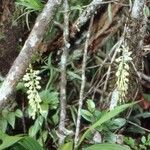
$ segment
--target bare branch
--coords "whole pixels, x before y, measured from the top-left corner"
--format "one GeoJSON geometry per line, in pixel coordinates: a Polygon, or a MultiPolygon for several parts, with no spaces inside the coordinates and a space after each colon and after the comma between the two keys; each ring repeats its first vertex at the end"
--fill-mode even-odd
{"type": "Polygon", "coordinates": [[[140,72],[137,72],[139,77],[148,82],[146,83],[149,84],[150,80],[150,76],[147,75],[140,72]]]}
{"type": "Polygon", "coordinates": [[[96,12],[100,7],[103,0],[93,0],[83,12],[73,25],[73,27],[71,33],[71,37],[74,37],[77,32],[79,32],[81,27],[90,19],[93,14],[96,14],[96,12]]]}
{"type": "Polygon", "coordinates": [[[70,46],[69,41],[68,43],[69,37],[69,15],[68,11],[69,9],[68,0],[64,0],[63,7],[64,5],[64,26],[63,39],[64,43],[63,52],[61,58],[61,73],[60,90],[60,114],[59,131],[60,134],[59,139],[59,144],[63,144],[64,142],[64,140],[66,136],[65,130],[66,131],[65,127],[66,111],[66,86],[67,82],[66,71],[67,64],[68,50],[70,46]]]}
{"type": "Polygon", "coordinates": [[[16,59],[7,76],[0,89],[0,107],[2,110],[2,107],[1,106],[4,105],[5,100],[7,100],[9,96],[13,91],[16,85],[20,79],[23,75],[31,60],[32,56],[37,50],[38,47],[41,42],[46,31],[46,29],[51,21],[52,21],[54,14],[54,13],[57,8],[61,3],[61,0],[49,0],[45,6],[42,12],[38,17],[32,30],[21,51],[19,55],[16,59]]]}
{"type": "Polygon", "coordinates": [[[82,69],[82,79],[80,93],[79,101],[78,104],[79,102],[78,110],[77,121],[75,134],[74,145],[75,149],[77,148],[77,144],[79,136],[80,127],[81,115],[81,111],[83,103],[84,93],[85,86],[86,80],[85,72],[86,68],[87,55],[88,49],[88,45],[90,37],[92,25],[93,24],[93,20],[94,16],[92,16],[90,23],[89,29],[87,33],[87,36],[85,44],[84,52],[83,56],[82,69]]]}

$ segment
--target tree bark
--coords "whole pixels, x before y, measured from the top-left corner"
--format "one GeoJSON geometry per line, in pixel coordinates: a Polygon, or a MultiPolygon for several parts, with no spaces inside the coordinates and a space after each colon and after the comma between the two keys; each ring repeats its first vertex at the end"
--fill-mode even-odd
{"type": "Polygon", "coordinates": [[[144,7],[146,3],[146,0],[135,0],[133,5],[131,15],[129,19],[128,17],[127,25],[125,33],[125,42],[129,48],[129,49],[132,53],[132,55],[131,55],[133,60],[132,61],[133,63],[131,67],[130,66],[129,79],[129,87],[127,95],[128,99],[132,99],[135,98],[135,94],[138,88],[141,92],[142,90],[140,83],[141,82],[138,82],[136,77],[134,76],[135,72],[140,71],[141,73],[143,69],[142,66],[143,60],[142,62],[143,57],[142,54],[143,44],[146,27],[146,18],[144,14],[144,7]]]}

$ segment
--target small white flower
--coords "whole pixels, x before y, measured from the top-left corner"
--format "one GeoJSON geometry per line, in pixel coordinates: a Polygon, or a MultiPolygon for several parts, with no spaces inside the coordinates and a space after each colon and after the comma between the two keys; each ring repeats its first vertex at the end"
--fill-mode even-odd
{"type": "Polygon", "coordinates": [[[30,64],[28,70],[27,68],[27,73],[24,75],[23,80],[24,82],[25,80],[24,86],[28,88],[27,92],[28,96],[27,97],[29,100],[29,104],[31,108],[32,112],[28,112],[30,113],[29,115],[34,119],[35,119],[36,113],[40,112],[41,111],[41,107],[40,104],[42,100],[41,99],[37,90],[41,89],[40,82],[39,82],[41,79],[41,77],[37,75],[41,72],[38,70],[33,70],[31,65],[30,64]]]}
{"type": "Polygon", "coordinates": [[[132,59],[131,55],[132,53],[133,52],[129,52],[129,48],[123,45],[121,47],[116,50],[119,52],[123,52],[121,53],[122,55],[117,58],[116,61],[118,64],[118,68],[116,72],[117,81],[116,83],[119,97],[118,99],[119,101],[123,101],[127,92],[128,88],[128,86],[129,78],[128,80],[129,74],[129,63],[132,59]]]}

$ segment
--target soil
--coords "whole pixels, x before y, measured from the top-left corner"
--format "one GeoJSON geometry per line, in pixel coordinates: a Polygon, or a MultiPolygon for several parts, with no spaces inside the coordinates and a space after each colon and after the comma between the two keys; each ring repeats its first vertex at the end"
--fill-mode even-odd
{"type": "Polygon", "coordinates": [[[1,1],[0,2],[0,37],[0,73],[5,76],[8,72],[13,62],[17,56],[19,52],[18,47],[19,43],[19,39],[21,39],[22,33],[22,28],[18,26],[12,27],[12,19],[14,8],[14,1],[10,0],[3,0],[1,1]]]}

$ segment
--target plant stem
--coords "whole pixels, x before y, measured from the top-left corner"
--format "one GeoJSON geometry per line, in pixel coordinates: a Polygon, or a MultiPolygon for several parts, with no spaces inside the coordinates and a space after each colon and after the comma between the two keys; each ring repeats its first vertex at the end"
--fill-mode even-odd
{"type": "Polygon", "coordinates": [[[67,64],[68,50],[70,46],[69,41],[69,15],[68,11],[69,9],[68,0],[64,0],[63,6],[64,8],[64,28],[63,37],[64,43],[63,52],[61,58],[61,73],[60,90],[60,114],[59,131],[59,135],[60,133],[59,140],[59,145],[64,143],[65,137],[66,137],[65,128],[66,111],[66,86],[67,82],[66,71],[67,64]]]}
{"type": "Polygon", "coordinates": [[[79,138],[80,125],[81,119],[81,111],[83,103],[84,96],[84,92],[86,80],[85,71],[86,73],[86,62],[87,60],[88,46],[90,38],[91,30],[93,22],[93,20],[94,16],[93,15],[90,21],[89,29],[88,30],[86,39],[85,44],[84,52],[83,56],[82,69],[82,79],[80,93],[79,100],[78,113],[77,118],[76,129],[75,133],[74,146],[75,150],[77,147],[77,145],[79,138]]]}

